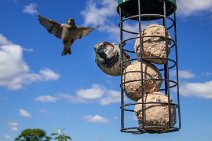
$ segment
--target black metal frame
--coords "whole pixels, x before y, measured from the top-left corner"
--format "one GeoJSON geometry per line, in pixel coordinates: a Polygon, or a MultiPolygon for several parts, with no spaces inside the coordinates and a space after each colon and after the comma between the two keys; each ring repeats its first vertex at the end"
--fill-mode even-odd
{"type": "MultiPolygon", "coordinates": [[[[177,40],[176,17],[176,13],[174,13],[170,16],[167,16],[166,9],[166,0],[160,0],[163,4],[163,15],[155,13],[149,14],[141,14],[141,0],[137,0],[138,2],[138,15],[122,16],[122,9],[120,5],[118,8],[120,16],[120,21],[119,25],[120,29],[120,36],[121,58],[121,65],[120,67],[122,71],[121,76],[121,108],[121,132],[131,133],[135,134],[152,133],[161,133],[179,131],[181,128],[180,102],[179,89],[178,66],[178,53],[177,40]],[[125,43],[129,41],[137,39],[135,38],[140,38],[140,50],[142,50],[142,41],[144,37],[161,37],[159,36],[142,36],[141,33],[142,27],[142,23],[145,19],[149,19],[149,17],[153,19],[159,19],[163,20],[163,25],[167,31],[172,30],[173,30],[172,40],[168,38],[168,33],[166,32],[165,36],[166,42],[166,64],[161,64],[163,69],[159,69],[160,72],[164,72],[164,79],[150,79],[153,80],[162,80],[165,88],[161,88],[161,91],[165,91],[165,93],[168,97],[168,103],[154,102],[155,104],[168,105],[169,117],[169,129],[164,131],[156,131],[146,130],[147,126],[145,126],[145,121],[142,117],[142,123],[142,127],[125,127],[125,112],[132,112],[133,115],[135,110],[130,109],[131,106],[135,106],[137,104],[142,104],[142,116],[145,117],[145,109],[144,104],[152,104],[153,102],[144,103],[144,87],[141,88],[141,92],[142,102],[140,103],[129,103],[125,104],[125,91],[124,84],[133,81],[123,81],[123,70],[125,69],[123,65],[127,61],[123,62],[123,52],[135,53],[136,52],[125,48],[125,43]],[[124,24],[127,20],[131,20],[139,23],[139,31],[137,32],[130,31],[123,28],[124,24]],[[171,109],[172,105],[176,107],[178,117],[176,117],[177,124],[172,128],[171,121],[171,109]],[[176,88],[176,101],[174,104],[171,100],[170,88],[176,88]],[[171,43],[171,50],[175,57],[174,59],[169,58],[168,53],[168,41],[172,42],[171,43]],[[123,38],[124,33],[129,33],[135,35],[139,35],[139,37],[130,38],[126,39],[123,38]],[[175,69],[176,75],[175,80],[170,80],[169,71],[175,69]],[[167,19],[172,23],[170,26],[167,26],[167,19]]],[[[140,81],[142,87],[144,82],[143,75],[143,69],[142,67],[143,59],[152,58],[150,57],[145,58],[141,57],[139,58],[141,69],[141,79],[136,81],[140,81]]],[[[159,126],[155,127],[148,127],[149,128],[160,128],[159,126]]],[[[138,60],[136,59],[131,59],[130,61],[138,60]]],[[[142,51],[139,52],[142,57],[142,51]]],[[[154,59],[159,59],[158,57],[154,59]]]]}

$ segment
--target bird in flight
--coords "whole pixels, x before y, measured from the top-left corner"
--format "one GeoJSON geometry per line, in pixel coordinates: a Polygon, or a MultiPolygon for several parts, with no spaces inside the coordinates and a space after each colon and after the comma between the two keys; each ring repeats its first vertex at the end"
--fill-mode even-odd
{"type": "Polygon", "coordinates": [[[38,17],[39,23],[51,34],[55,35],[57,38],[61,39],[64,46],[64,48],[61,55],[63,56],[69,54],[71,54],[71,47],[75,40],[80,39],[85,36],[87,35],[95,29],[99,27],[98,25],[96,28],[84,27],[80,27],[76,25],[74,20],[73,18],[69,18],[65,24],[61,24],[57,22],[50,19],[48,19],[38,14],[37,13],[38,17]]]}

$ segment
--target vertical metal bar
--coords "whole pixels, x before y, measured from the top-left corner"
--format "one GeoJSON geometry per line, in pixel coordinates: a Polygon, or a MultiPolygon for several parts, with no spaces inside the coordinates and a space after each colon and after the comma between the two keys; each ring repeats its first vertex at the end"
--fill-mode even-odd
{"type": "Polygon", "coordinates": [[[123,27],[123,20],[121,7],[119,7],[120,19],[119,27],[120,29],[120,53],[121,51],[120,60],[121,61],[120,64],[121,69],[120,67],[121,73],[121,87],[120,85],[121,89],[121,131],[124,127],[124,106],[123,108],[124,104],[124,97],[123,82],[123,77],[122,79],[123,73],[123,48],[122,44],[123,38],[123,29],[122,31],[123,27]]]}
{"type": "Polygon", "coordinates": [[[139,22],[138,20],[139,24],[139,33],[140,47],[139,46],[140,50],[140,53],[139,58],[140,56],[139,60],[140,58],[140,65],[141,73],[140,71],[141,75],[141,92],[140,90],[142,101],[142,111],[141,109],[142,115],[142,128],[145,129],[145,112],[144,97],[144,85],[142,84],[144,84],[143,80],[144,82],[143,77],[143,65],[142,52],[143,54],[142,39],[143,39],[141,33],[142,28],[141,25],[141,0],[138,0],[138,10],[139,22]]]}
{"type": "Polygon", "coordinates": [[[176,60],[176,72],[177,86],[177,100],[178,104],[177,102],[178,108],[178,113],[179,125],[179,129],[181,129],[181,118],[180,107],[180,103],[179,88],[179,76],[178,69],[179,71],[178,60],[178,49],[177,36],[177,32],[176,17],[176,11],[174,14],[174,27],[175,41],[175,46],[176,60]]]}
{"type": "Polygon", "coordinates": [[[167,31],[168,33],[167,29],[166,18],[167,13],[166,12],[166,0],[163,0],[163,9],[164,13],[163,22],[164,25],[163,25],[165,29],[165,34],[166,50],[166,61],[164,67],[165,67],[164,71],[165,69],[165,88],[166,94],[168,97],[168,103],[169,119],[169,126],[171,129],[171,116],[172,118],[171,111],[171,106],[170,102],[171,104],[170,95],[169,80],[169,70],[168,66],[169,68],[168,55],[169,51],[168,50],[168,35],[167,31]]]}

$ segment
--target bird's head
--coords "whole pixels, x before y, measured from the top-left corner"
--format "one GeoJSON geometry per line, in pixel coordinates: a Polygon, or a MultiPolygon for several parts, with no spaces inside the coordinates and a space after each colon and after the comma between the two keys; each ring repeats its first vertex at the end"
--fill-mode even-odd
{"type": "Polygon", "coordinates": [[[75,22],[73,18],[69,18],[67,21],[67,24],[71,25],[75,25],[75,22]]]}
{"type": "Polygon", "coordinates": [[[120,50],[117,49],[117,46],[108,42],[101,42],[97,44],[94,47],[94,49],[96,53],[96,61],[99,65],[100,64],[106,68],[110,68],[113,67],[114,63],[115,65],[116,63],[119,59],[120,54],[120,50]]]}
{"type": "Polygon", "coordinates": [[[94,51],[95,49],[96,55],[97,55],[102,58],[104,59],[108,59],[114,56],[117,52],[113,44],[112,44],[108,42],[99,42],[101,43],[97,43],[94,47],[94,51]]]}

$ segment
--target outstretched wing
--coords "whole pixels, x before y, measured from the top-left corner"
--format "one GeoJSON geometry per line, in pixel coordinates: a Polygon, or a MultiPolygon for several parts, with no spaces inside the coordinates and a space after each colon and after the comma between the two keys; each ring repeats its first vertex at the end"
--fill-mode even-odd
{"type": "Polygon", "coordinates": [[[99,27],[98,25],[96,28],[83,27],[79,27],[76,31],[75,35],[75,39],[81,39],[82,37],[87,35],[94,30],[99,27]]]}
{"type": "Polygon", "coordinates": [[[38,19],[41,25],[47,29],[47,30],[50,34],[54,34],[57,38],[61,38],[62,30],[61,24],[58,23],[52,20],[46,18],[42,16],[38,15],[38,19]]]}

